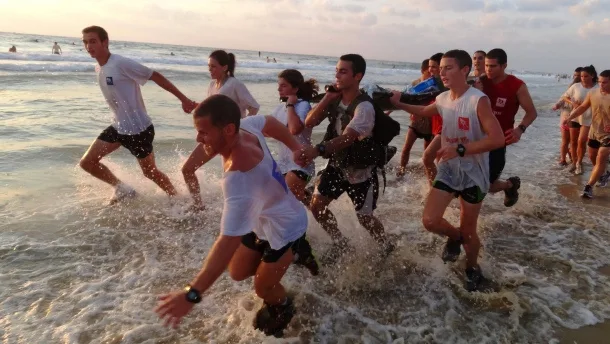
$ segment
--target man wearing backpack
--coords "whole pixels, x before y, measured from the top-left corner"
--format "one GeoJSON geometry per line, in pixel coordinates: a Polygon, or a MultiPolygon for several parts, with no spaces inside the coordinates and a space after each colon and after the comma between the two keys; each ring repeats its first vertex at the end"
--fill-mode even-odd
{"type": "MultiPolygon", "coordinates": [[[[394,121],[390,118],[379,120],[379,115],[369,97],[360,91],[360,83],[365,73],[366,63],[362,56],[355,54],[342,55],[336,66],[335,85],[337,92],[327,92],[321,102],[309,112],[305,122],[306,127],[318,126],[325,118],[329,118],[329,125],[323,142],[315,146],[304,150],[301,157],[304,161],[310,161],[319,156],[329,159],[328,165],[319,175],[310,208],[315,218],[332,238],[334,244],[329,256],[332,260],[349,249],[349,241],[338,229],[337,221],[328,208],[329,204],[346,192],[354,204],[359,222],[380,245],[384,255],[389,254],[395,247],[385,235],[382,223],[373,215],[379,192],[379,184],[376,169],[386,163],[385,158],[379,158],[380,145],[372,140],[376,119],[381,122],[394,121]]],[[[390,141],[386,138],[385,146],[390,141]]]]}

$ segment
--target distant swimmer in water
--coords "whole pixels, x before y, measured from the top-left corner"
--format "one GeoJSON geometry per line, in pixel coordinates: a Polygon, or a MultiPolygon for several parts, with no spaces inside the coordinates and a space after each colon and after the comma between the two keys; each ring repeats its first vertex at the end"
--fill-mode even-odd
{"type": "Polygon", "coordinates": [[[259,50],[258,55],[260,59],[261,56],[261,52],[259,50]]]}
{"type": "MultiPolygon", "coordinates": [[[[235,55],[222,50],[216,50],[211,53],[208,60],[208,67],[211,79],[206,96],[209,97],[218,94],[222,94],[227,96],[237,103],[241,113],[241,117],[252,116],[257,114],[260,107],[247,88],[241,81],[234,77],[235,65],[235,55]]],[[[208,161],[209,157],[205,152],[203,145],[200,142],[195,148],[183,166],[182,171],[183,176],[194,202],[193,207],[196,210],[204,209],[200,191],[200,186],[195,172],[208,161]]]]}
{"type": "Polygon", "coordinates": [[[8,52],[12,53],[16,53],[17,51],[16,46],[14,45],[10,48],[9,48],[8,52]]]}
{"type": "Polygon", "coordinates": [[[57,42],[55,42],[52,48],[52,54],[59,54],[57,55],[63,54],[63,53],[60,46],[59,46],[57,42]]]}
{"type": "MultiPolygon", "coordinates": [[[[243,281],[253,276],[255,294],[262,299],[263,304],[254,317],[253,327],[270,336],[281,337],[294,315],[296,307],[281,282],[284,275],[292,263],[298,264],[301,259],[315,260],[306,237],[308,218],[305,208],[289,190],[266,143],[265,137],[271,137],[285,145],[291,152],[293,157],[299,157],[303,147],[284,124],[270,116],[253,116],[242,119],[241,109],[230,97],[219,94],[209,97],[196,107],[193,116],[198,142],[204,147],[208,162],[214,156],[221,156],[224,175],[222,182],[224,203],[220,224],[220,232],[201,269],[185,288],[163,295],[155,311],[169,325],[176,327],[180,322],[204,297],[210,298],[208,291],[227,269],[231,278],[236,281],[243,281]]],[[[318,274],[316,262],[314,270],[309,269],[314,274],[318,274]]],[[[236,305],[242,301],[234,300],[228,302],[236,305]]],[[[207,303],[199,311],[205,312],[207,303]]]]}
{"type": "Polygon", "coordinates": [[[270,61],[269,57],[266,57],[266,62],[269,63],[270,61]]]}
{"type": "Polygon", "coordinates": [[[276,59],[274,58],[273,57],[273,62],[276,63],[277,63],[276,59]]]}
{"type": "Polygon", "coordinates": [[[72,42],[72,45],[76,45],[75,42],[72,42]]]}
{"type": "Polygon", "coordinates": [[[171,56],[175,56],[175,55],[172,51],[170,54],[171,56]]]}
{"type": "Polygon", "coordinates": [[[118,179],[101,161],[105,157],[122,146],[128,149],[132,155],[136,157],[145,177],[153,181],[170,196],[175,196],[177,192],[168,177],[157,168],[153,151],[154,127],[144,105],[141,93],[140,86],[151,80],[180,99],[184,112],[189,113],[193,110],[196,104],[179,91],[172,83],[159,73],[130,59],[110,53],[108,35],[103,28],[96,26],[90,26],[82,30],[84,47],[91,56],[96,59],[98,64],[95,69],[97,74],[97,81],[104,97],[108,103],[113,118],[112,125],[106,128],[91,145],[80,161],[81,168],[102,181],[114,187],[115,191],[110,203],[115,203],[125,198],[135,196],[135,190],[118,179]]]}

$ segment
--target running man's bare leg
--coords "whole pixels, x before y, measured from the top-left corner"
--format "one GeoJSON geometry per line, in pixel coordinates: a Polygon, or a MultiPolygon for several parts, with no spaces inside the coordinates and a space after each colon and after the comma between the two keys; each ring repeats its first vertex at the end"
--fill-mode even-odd
{"type": "Polygon", "coordinates": [[[562,139],[560,149],[560,163],[565,163],[566,161],[566,157],[567,155],[571,155],[569,150],[570,136],[570,131],[561,129],[561,135],[562,139]]]}
{"type": "Polygon", "coordinates": [[[79,164],[81,168],[100,180],[115,187],[120,184],[120,180],[111,172],[109,168],[104,165],[101,161],[102,158],[118,149],[122,145],[118,142],[112,143],[97,139],[92,144],[81,159],[79,164]]]}
{"type": "Polygon", "coordinates": [[[437,135],[430,143],[424,152],[422,159],[425,168],[426,174],[431,185],[434,180],[436,176],[437,172],[435,161],[437,153],[440,150],[442,141],[441,140],[441,136],[437,135]]]}
{"type": "Polygon", "coordinates": [[[380,220],[373,215],[366,215],[356,214],[360,224],[368,231],[375,241],[376,240],[381,246],[387,242],[387,237],[384,230],[384,227],[380,220]]]}
{"type": "Polygon", "coordinates": [[[339,242],[347,240],[341,233],[338,228],[337,220],[330,210],[329,211],[328,206],[332,201],[332,199],[316,193],[313,197],[310,208],[314,217],[317,221],[330,236],[334,242],[339,242]]]}
{"type": "Polygon", "coordinates": [[[409,127],[402,150],[400,163],[399,170],[397,174],[399,176],[405,175],[405,169],[408,164],[410,156],[410,153],[412,149],[413,145],[417,139],[417,137],[413,129],[409,127]]]}
{"type": "Polygon", "coordinates": [[[200,185],[198,181],[197,177],[195,173],[209,159],[203,148],[203,144],[199,143],[195,148],[187,160],[184,164],[182,168],[182,173],[187,186],[197,208],[202,208],[203,204],[200,191],[200,185]]]}
{"type": "Polygon", "coordinates": [[[578,137],[578,143],[577,162],[581,165],[584,158],[587,145],[588,138],[589,132],[590,127],[586,126],[582,126],[578,137]]]}
{"type": "Polygon", "coordinates": [[[229,264],[228,270],[232,279],[236,281],[242,281],[250,277],[255,275],[258,268],[261,262],[262,254],[259,252],[251,249],[242,244],[241,244],[235,252],[229,264]]]}
{"type": "Polygon", "coordinates": [[[462,235],[462,244],[466,253],[466,268],[473,268],[478,266],[478,255],[481,247],[480,240],[477,233],[477,226],[480,210],[482,206],[482,202],[475,204],[469,203],[460,198],[461,207],[460,224],[460,231],[462,235]]]}
{"type": "Polygon", "coordinates": [[[155,161],[154,152],[151,152],[148,156],[142,159],[138,159],[139,164],[145,177],[146,177],[154,182],[163,190],[170,196],[175,196],[177,193],[169,178],[162,172],[157,168],[155,161]]]}
{"type": "Polygon", "coordinates": [[[571,128],[569,129],[570,133],[570,151],[572,159],[572,164],[574,167],[577,162],[578,158],[578,140],[580,133],[580,129],[578,128],[571,128]]]}
{"type": "Polygon", "coordinates": [[[598,152],[597,157],[597,161],[588,181],[588,185],[592,186],[600,179],[607,169],[608,159],[610,156],[610,147],[601,147],[598,152]]]}
{"type": "Polygon", "coordinates": [[[455,196],[448,192],[437,189],[433,187],[427,197],[423,212],[422,221],[424,228],[433,233],[449,237],[451,239],[456,241],[460,239],[460,231],[443,218],[446,209],[455,196]]]}
{"type": "Polygon", "coordinates": [[[259,265],[254,278],[254,286],[256,294],[265,301],[268,305],[278,305],[285,301],[287,296],[285,289],[280,282],[288,268],[293,261],[294,257],[292,249],[288,249],[278,261],[273,263],[261,262],[259,265]]]}

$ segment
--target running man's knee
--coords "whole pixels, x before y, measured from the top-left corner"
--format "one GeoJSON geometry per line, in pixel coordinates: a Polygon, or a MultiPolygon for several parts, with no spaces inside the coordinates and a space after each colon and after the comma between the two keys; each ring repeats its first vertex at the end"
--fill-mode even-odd
{"type": "Polygon", "coordinates": [[[242,269],[234,268],[233,266],[229,266],[229,274],[231,278],[235,281],[242,281],[254,275],[251,273],[242,269]]]}
{"type": "Polygon", "coordinates": [[[255,277],[254,282],[254,286],[255,292],[259,298],[264,299],[268,299],[271,294],[272,294],[273,290],[277,286],[282,284],[278,283],[280,282],[271,284],[264,280],[255,277]]]}
{"type": "Polygon", "coordinates": [[[428,214],[424,213],[422,217],[422,224],[427,231],[434,231],[439,225],[441,221],[441,218],[437,216],[433,216],[432,214],[428,214]]]}
{"type": "Polygon", "coordinates": [[[145,177],[149,179],[154,180],[158,178],[161,173],[160,172],[156,167],[151,167],[147,168],[143,168],[142,171],[145,177]]]}
{"type": "Polygon", "coordinates": [[[97,165],[99,165],[100,160],[98,159],[93,158],[87,155],[86,155],[81,158],[79,165],[82,169],[86,171],[90,171],[94,169],[97,165]]]}
{"type": "Polygon", "coordinates": [[[196,170],[192,168],[194,167],[187,165],[189,164],[184,164],[181,169],[182,175],[186,178],[194,176],[196,170]]]}

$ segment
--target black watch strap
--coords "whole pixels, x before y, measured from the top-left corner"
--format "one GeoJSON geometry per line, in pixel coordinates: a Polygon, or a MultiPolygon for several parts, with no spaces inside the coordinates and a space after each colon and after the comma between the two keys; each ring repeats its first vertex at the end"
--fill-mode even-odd
{"type": "Polygon", "coordinates": [[[456,150],[458,154],[460,157],[464,157],[466,150],[464,145],[462,144],[458,144],[456,150]]]}
{"type": "Polygon", "coordinates": [[[290,107],[294,108],[295,106],[295,104],[290,103],[286,103],[286,108],[290,107]]]}
{"type": "Polygon", "coordinates": [[[191,286],[187,285],[184,290],[185,290],[185,297],[187,301],[195,304],[200,302],[202,300],[200,292],[191,286]]]}
{"type": "Polygon", "coordinates": [[[317,150],[320,156],[324,157],[326,154],[326,147],[323,142],[319,144],[318,143],[315,147],[317,150]]]}
{"type": "Polygon", "coordinates": [[[525,125],[521,124],[519,126],[518,124],[518,128],[523,132],[521,133],[525,133],[526,129],[525,125]]]}

